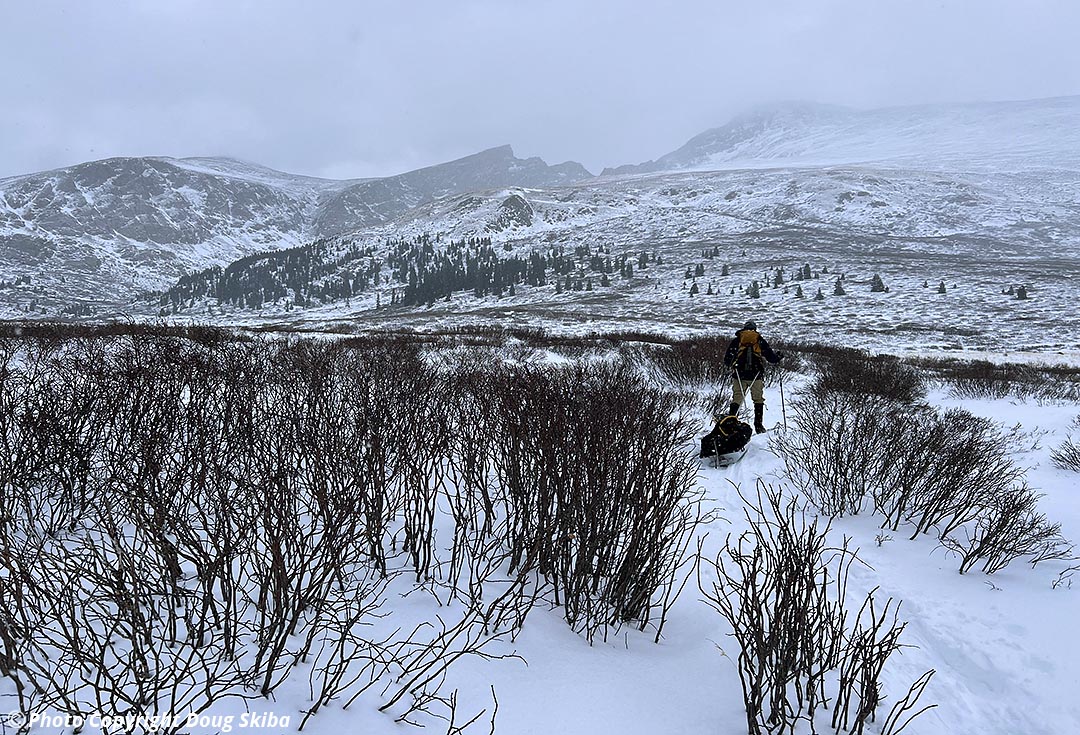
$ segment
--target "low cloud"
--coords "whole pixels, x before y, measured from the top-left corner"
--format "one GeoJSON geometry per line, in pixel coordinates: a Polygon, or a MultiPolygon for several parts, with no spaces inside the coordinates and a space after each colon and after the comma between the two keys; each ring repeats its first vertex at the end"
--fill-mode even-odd
{"type": "Polygon", "coordinates": [[[511,142],[519,156],[540,155],[549,162],[576,159],[592,170],[656,157],[750,106],[779,99],[799,99],[862,106],[1041,97],[1080,93],[1080,52],[1072,37],[1080,22],[1080,4],[1065,0],[882,3],[848,0],[808,3],[680,2],[660,7],[650,3],[550,1],[526,4],[484,0],[379,4],[341,0],[293,1],[139,0],[98,3],[40,0],[6,4],[0,38],[0,100],[0,177],[115,155],[228,155],[299,173],[348,178],[391,174],[511,142]]]}

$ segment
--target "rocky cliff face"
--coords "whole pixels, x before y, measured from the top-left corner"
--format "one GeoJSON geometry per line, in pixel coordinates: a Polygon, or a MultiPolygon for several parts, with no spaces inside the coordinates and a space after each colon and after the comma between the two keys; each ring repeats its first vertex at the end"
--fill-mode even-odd
{"type": "Polygon", "coordinates": [[[316,223],[318,236],[330,236],[357,229],[386,223],[421,203],[452,194],[514,186],[543,188],[572,183],[592,176],[580,164],[569,162],[550,167],[539,158],[517,159],[509,145],[490,149],[452,162],[410,172],[397,176],[360,183],[347,188],[333,196],[321,207],[316,223]]]}

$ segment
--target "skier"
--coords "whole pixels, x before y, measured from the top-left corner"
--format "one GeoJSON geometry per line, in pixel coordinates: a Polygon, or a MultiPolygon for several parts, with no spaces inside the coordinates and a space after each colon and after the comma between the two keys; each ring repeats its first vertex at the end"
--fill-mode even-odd
{"type": "Polygon", "coordinates": [[[754,402],[755,412],[755,431],[762,434],[766,431],[763,422],[765,400],[763,390],[763,380],[766,361],[775,364],[782,360],[783,354],[774,352],[763,337],[758,333],[755,322],[747,321],[742,329],[737,331],[735,336],[729,344],[724,357],[724,365],[733,369],[733,398],[728,414],[736,415],[748,392],[754,402]]]}

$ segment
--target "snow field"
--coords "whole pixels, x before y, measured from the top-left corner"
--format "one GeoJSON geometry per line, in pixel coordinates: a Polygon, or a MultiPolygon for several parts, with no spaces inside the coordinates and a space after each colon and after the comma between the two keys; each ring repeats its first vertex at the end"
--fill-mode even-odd
{"type": "MultiPolygon", "coordinates": [[[[876,586],[879,599],[901,599],[900,620],[908,622],[900,643],[909,647],[890,658],[883,678],[886,696],[881,716],[910,683],[930,668],[936,672],[921,703],[939,705],[914,721],[905,733],[994,735],[1067,733],[1080,730],[1080,708],[1071,701],[1080,684],[1080,641],[1075,632],[1080,603],[1062,573],[1074,562],[1048,562],[1033,569],[1018,561],[995,575],[957,574],[957,560],[928,536],[909,541],[902,533],[879,544],[880,518],[866,514],[834,520],[831,534],[837,544],[846,535],[867,566],[852,565],[850,596],[857,599],[876,586]]],[[[533,609],[516,639],[495,641],[485,649],[494,659],[466,656],[449,669],[444,694],[457,689],[463,719],[487,709],[475,731],[485,732],[494,689],[498,702],[497,733],[739,733],[746,727],[738,678],[733,660],[738,650],[723,619],[704,604],[692,578],[670,614],[660,643],[652,643],[654,630],[637,631],[628,625],[611,638],[589,642],[569,629],[560,611],[542,603],[533,609]]],[[[1027,470],[1027,482],[1045,494],[1039,506],[1070,540],[1080,539],[1080,505],[1076,475],[1053,467],[1048,455],[1070,432],[1080,407],[1071,404],[956,399],[943,389],[934,389],[929,402],[942,408],[957,406],[1015,428],[1014,460],[1027,470]]],[[[770,448],[769,435],[755,436],[744,460],[729,468],[716,470],[703,461],[697,482],[718,516],[702,528],[704,557],[714,557],[726,536],[747,529],[737,488],[749,493],[758,481],[785,486],[783,463],[770,448]]],[[[248,732],[295,732],[310,699],[309,668],[301,663],[271,700],[221,700],[206,710],[206,724],[184,729],[193,733],[239,732],[245,711],[264,716],[248,732]],[[291,720],[288,726],[265,726],[266,712],[291,720]]],[[[305,733],[398,733],[412,730],[377,711],[380,698],[364,696],[346,711],[333,701],[307,723],[305,733]]],[[[386,608],[394,613],[393,625],[406,628],[439,615],[451,621],[463,610],[399,579],[387,594],[386,608]]],[[[767,424],[781,423],[778,389],[769,387],[767,424]]],[[[516,359],[564,362],[556,353],[518,350],[516,359]]],[[[791,378],[785,388],[790,401],[801,381],[791,378]]],[[[428,731],[445,732],[446,724],[427,719],[428,731]]],[[[71,732],[70,728],[34,727],[33,732],[71,732]]],[[[7,681],[0,689],[4,705],[12,701],[7,681]]],[[[702,434],[708,430],[706,414],[699,410],[702,434]]]]}
{"type": "MultiPolygon", "coordinates": [[[[889,659],[883,678],[886,696],[878,722],[911,682],[930,669],[936,672],[919,703],[938,705],[912,722],[905,731],[925,735],[1047,735],[1080,731],[1080,707],[1074,696],[1080,689],[1080,641],[1075,628],[1080,611],[1079,590],[1059,582],[1059,575],[1075,562],[1048,562],[1033,569],[1020,561],[993,575],[957,572],[958,559],[927,536],[911,541],[899,533],[878,545],[881,518],[867,514],[834,520],[831,533],[837,542],[846,535],[866,565],[852,565],[850,596],[856,598],[877,587],[876,600],[901,599],[900,620],[908,623],[899,641],[904,648],[889,659]]],[[[455,673],[479,682],[497,676],[500,706],[499,733],[733,733],[746,732],[736,665],[721,653],[734,657],[738,650],[725,622],[702,602],[692,583],[673,609],[663,640],[655,646],[642,634],[591,647],[563,628],[550,613],[534,614],[518,640],[517,650],[529,663],[528,669],[498,674],[503,665],[467,664],[455,673]]],[[[1070,540],[1080,539],[1080,478],[1050,464],[1049,450],[1066,436],[1080,407],[1001,400],[960,401],[939,388],[928,399],[942,408],[955,406],[1040,436],[1038,448],[1022,448],[1013,458],[1027,469],[1028,482],[1045,494],[1039,506],[1070,540]]],[[[765,436],[755,436],[745,459],[728,469],[713,469],[703,460],[700,482],[722,518],[709,524],[703,550],[706,557],[716,554],[725,536],[746,530],[736,486],[750,491],[758,480],[782,485],[784,469],[765,436]]],[[[769,421],[780,421],[775,388],[767,396],[772,406],[769,421]]]]}
{"type": "MultiPolygon", "coordinates": [[[[993,575],[957,573],[957,559],[927,536],[911,541],[899,534],[879,546],[880,518],[866,514],[834,520],[831,534],[838,541],[846,534],[867,566],[853,564],[850,591],[853,598],[879,587],[878,600],[901,599],[900,620],[908,623],[900,640],[904,649],[890,658],[883,677],[886,695],[879,720],[908,685],[930,668],[936,672],[919,704],[937,704],[904,731],[921,735],[1046,735],[1080,731],[1080,707],[1073,696],[1080,688],[1080,641],[1074,627],[1080,613],[1079,590],[1054,583],[1071,562],[1050,562],[1032,569],[1020,561],[993,575]]],[[[512,648],[529,663],[465,661],[453,672],[454,685],[472,691],[477,706],[482,706],[484,686],[494,683],[499,701],[497,732],[514,734],[567,733],[687,734],[745,732],[745,720],[738,677],[732,660],[738,651],[726,622],[703,603],[692,581],[673,609],[661,642],[654,645],[647,634],[626,631],[616,640],[590,645],[567,629],[557,611],[535,610],[512,648]]],[[[1018,452],[1014,459],[1027,469],[1028,482],[1045,493],[1040,506],[1071,541],[1080,537],[1080,497],[1076,494],[1078,478],[1051,465],[1048,451],[1066,436],[1079,407],[1000,400],[960,401],[939,388],[928,399],[941,408],[956,406],[1041,436],[1038,448],[1018,452]]],[[[736,486],[750,491],[758,480],[783,485],[783,464],[770,449],[767,436],[755,436],[745,459],[727,469],[713,469],[704,459],[699,482],[722,517],[708,524],[702,553],[707,557],[716,554],[725,536],[746,530],[736,486]]],[[[776,388],[770,390],[768,423],[781,421],[776,388]]],[[[389,727],[371,732],[397,732],[389,727]]]]}

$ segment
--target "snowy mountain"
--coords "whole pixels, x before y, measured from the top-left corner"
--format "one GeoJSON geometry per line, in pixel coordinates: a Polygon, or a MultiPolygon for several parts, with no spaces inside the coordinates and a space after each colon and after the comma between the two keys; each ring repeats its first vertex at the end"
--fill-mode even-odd
{"type": "Polygon", "coordinates": [[[59,297],[121,299],[142,288],[161,288],[186,272],[228,262],[256,252],[298,245],[309,240],[386,222],[410,208],[438,196],[492,186],[521,185],[556,185],[590,176],[580,165],[570,163],[549,167],[540,158],[517,159],[508,145],[455,161],[384,179],[337,182],[294,175],[227,158],[114,158],[41,173],[0,180],[0,279],[25,277],[59,297]]]}
{"type": "Polygon", "coordinates": [[[420,169],[397,176],[366,181],[344,188],[321,206],[315,225],[318,236],[328,236],[390,221],[418,204],[451,194],[508,186],[541,187],[559,186],[590,178],[591,174],[579,164],[572,162],[549,166],[539,158],[517,159],[508,144],[444,164],[420,169]]]}
{"type": "Polygon", "coordinates": [[[7,255],[6,269],[31,272],[53,270],[109,280],[109,272],[119,283],[153,283],[163,275],[215,258],[233,259],[255,248],[269,248],[304,236],[304,223],[315,213],[317,189],[295,181],[284,187],[281,178],[258,176],[258,169],[226,172],[183,161],[152,158],[114,158],[0,182],[0,232],[7,255]]]}
{"type": "Polygon", "coordinates": [[[808,103],[786,103],[762,107],[736,118],[725,125],[701,133],[676,150],[653,161],[604,170],[604,176],[663,171],[773,165],[827,165],[861,163],[903,162],[936,168],[979,165],[1000,168],[1009,161],[1080,168],[1080,96],[1027,101],[904,107],[864,110],[808,103]]]}
{"type": "Polygon", "coordinates": [[[445,326],[467,322],[580,330],[701,331],[731,326],[752,313],[784,335],[821,339],[822,328],[846,344],[941,349],[1019,349],[1014,332],[1023,321],[1024,347],[1080,350],[1080,318],[1071,306],[1075,281],[1080,277],[1080,186],[1071,172],[949,173],[892,167],[838,166],[834,167],[680,172],[592,180],[557,188],[492,190],[445,197],[414,208],[391,223],[320,242],[319,246],[246,260],[204,275],[202,286],[186,285],[147,305],[148,316],[164,307],[182,317],[283,326],[445,326]],[[501,281],[492,258],[518,273],[534,257],[545,258],[546,283],[501,281]],[[887,294],[870,293],[870,282],[878,273],[891,288],[887,294]],[[313,278],[299,283],[289,263],[303,262],[313,278]],[[449,244],[479,240],[492,244],[462,252],[449,244]],[[809,264],[813,282],[797,284],[790,279],[809,264]],[[1009,291],[1022,284],[1032,297],[1022,305],[1009,291]],[[478,263],[489,269],[483,283],[468,279],[478,263]],[[745,291],[755,280],[764,285],[759,299],[749,299],[745,291]],[[428,282],[449,285],[453,294],[424,290],[428,282]],[[847,294],[834,297],[835,280],[843,275],[847,294]]]}
{"type": "Polygon", "coordinates": [[[165,316],[292,327],[434,326],[470,321],[571,329],[704,330],[726,328],[752,311],[791,335],[838,331],[849,344],[890,344],[899,349],[1015,349],[1020,320],[1026,349],[1080,350],[1080,320],[1072,306],[1080,266],[1080,97],[1022,102],[859,111],[812,105],[777,105],[702,134],[656,162],[594,178],[576,163],[549,166],[539,159],[517,159],[508,146],[382,180],[339,182],[297,177],[226,159],[119,159],[0,181],[0,303],[12,317],[33,308],[56,315],[75,302],[77,314],[165,316]],[[808,266],[817,282],[798,290],[788,279],[808,266]],[[132,285],[167,291],[132,303],[132,285]],[[891,287],[886,294],[868,292],[875,273],[891,287]],[[765,286],[759,299],[745,296],[755,280],[765,286]]]}

